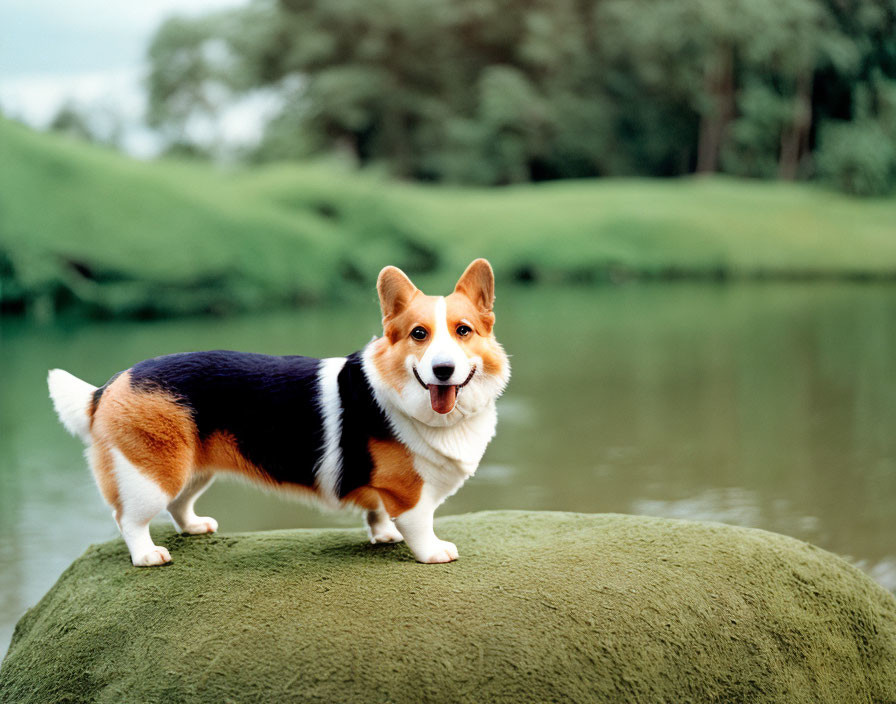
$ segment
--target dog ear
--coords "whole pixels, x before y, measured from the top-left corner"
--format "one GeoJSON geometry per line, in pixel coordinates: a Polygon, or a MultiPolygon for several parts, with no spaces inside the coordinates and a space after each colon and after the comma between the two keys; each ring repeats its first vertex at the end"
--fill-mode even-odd
{"type": "Polygon", "coordinates": [[[377,282],[377,291],[379,296],[384,325],[406,308],[418,290],[406,275],[399,268],[392,266],[387,266],[381,270],[377,282]]]}
{"type": "Polygon", "coordinates": [[[480,258],[472,262],[467,268],[456,284],[455,291],[466,296],[479,308],[482,313],[487,314],[492,312],[495,298],[494,289],[494,274],[491,266],[486,259],[480,258]]]}

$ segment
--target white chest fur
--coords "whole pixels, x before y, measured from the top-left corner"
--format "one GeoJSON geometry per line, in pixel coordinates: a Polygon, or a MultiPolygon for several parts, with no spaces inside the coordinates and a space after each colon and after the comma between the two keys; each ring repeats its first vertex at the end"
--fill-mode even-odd
{"type": "Polygon", "coordinates": [[[417,383],[412,377],[402,389],[394,388],[385,383],[371,359],[371,346],[362,355],[362,364],[376,399],[389,421],[398,440],[407,447],[414,457],[414,465],[436,505],[458,490],[465,480],[474,474],[490,441],[495,435],[497,420],[495,400],[506,379],[497,379],[498,389],[493,391],[488,382],[473,383],[459,393],[456,409],[447,415],[438,415],[429,406],[429,394],[417,387],[417,383]]]}
{"type": "Polygon", "coordinates": [[[456,491],[466,479],[474,474],[490,440],[495,436],[497,417],[493,400],[476,414],[465,418],[452,426],[433,427],[398,412],[390,418],[398,438],[414,455],[415,467],[422,479],[438,493],[442,501],[456,491]]]}

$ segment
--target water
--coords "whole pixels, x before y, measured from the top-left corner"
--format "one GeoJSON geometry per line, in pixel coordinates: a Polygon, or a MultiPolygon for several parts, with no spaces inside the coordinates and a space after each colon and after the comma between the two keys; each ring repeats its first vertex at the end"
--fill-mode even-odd
{"type": "MultiPolygon", "coordinates": [[[[889,589],[896,590],[896,287],[871,285],[656,285],[569,289],[515,289],[499,290],[497,334],[512,355],[513,379],[499,409],[499,431],[476,476],[440,509],[441,514],[490,509],[540,509],[633,513],[717,521],[762,528],[800,537],[847,557],[889,589]]],[[[81,457],[81,446],[56,422],[45,388],[46,369],[59,365],[96,384],[142,358],[176,351],[217,348],[330,356],[358,349],[377,331],[378,311],[375,298],[335,308],[228,319],[190,319],[171,322],[62,324],[42,329],[4,320],[0,333],[0,649],[6,648],[15,622],[90,543],[117,537],[116,528],[81,457]]],[[[323,513],[237,482],[218,481],[199,502],[200,513],[216,516],[223,531],[361,524],[359,516],[323,513]]]]}

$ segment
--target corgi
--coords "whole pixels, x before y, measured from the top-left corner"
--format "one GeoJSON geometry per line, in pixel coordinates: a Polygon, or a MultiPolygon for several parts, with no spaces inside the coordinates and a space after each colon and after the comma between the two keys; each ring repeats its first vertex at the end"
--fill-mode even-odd
{"type": "Polygon", "coordinates": [[[47,381],[55,410],[65,428],[88,444],[86,454],[99,490],[110,506],[135,567],[161,565],[172,561],[167,548],[154,544],[149,531],[150,520],[165,509],[182,533],[199,534],[217,531],[215,518],[197,516],[193,505],[218,472],[236,473],[268,487],[291,490],[329,506],[362,509],[371,543],[406,542],[419,563],[445,563],[458,559],[457,546],[434,535],[433,511],[473,475],[497,427],[496,402],[510,380],[509,360],[494,334],[494,277],[490,263],[480,258],[469,265],[448,297],[424,295],[399,268],[388,266],[380,272],[376,285],[382,312],[383,334],[352,355],[324,359],[218,351],[173,354],[144,360],[96,387],[60,369],[50,370],[47,381]]]}

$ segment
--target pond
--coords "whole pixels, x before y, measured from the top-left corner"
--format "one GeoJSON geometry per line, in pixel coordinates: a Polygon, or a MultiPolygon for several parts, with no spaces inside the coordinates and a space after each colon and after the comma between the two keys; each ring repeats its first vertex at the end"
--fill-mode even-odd
{"type": "MultiPolygon", "coordinates": [[[[499,407],[499,431],[475,477],[440,509],[440,515],[490,509],[531,509],[631,513],[726,522],[786,533],[845,556],[889,589],[896,590],[896,287],[883,285],[761,283],[729,285],[675,283],[566,289],[514,288],[499,290],[497,334],[512,357],[513,379],[499,407]]],[[[0,338],[0,654],[6,649],[16,619],[40,598],[67,565],[91,543],[117,537],[117,530],[82,458],[81,443],[67,435],[54,416],[45,386],[46,369],[60,366],[97,385],[140,359],[176,351],[224,348],[282,354],[341,355],[359,348],[378,332],[379,316],[374,296],[335,307],[223,319],[207,318],[152,322],[92,322],[36,327],[19,320],[3,320],[0,338]]],[[[199,501],[200,513],[217,517],[223,531],[326,526],[361,526],[358,515],[325,513],[238,482],[219,480],[199,501]]]]}

